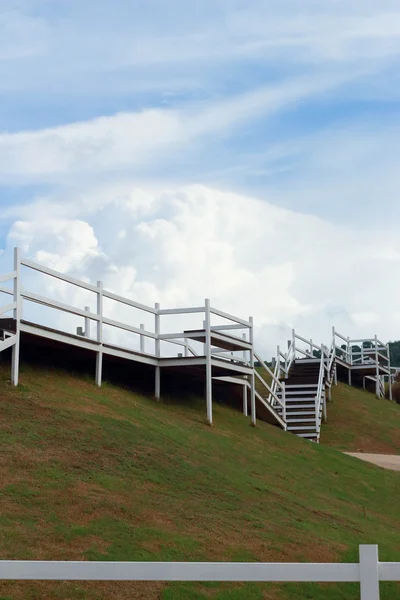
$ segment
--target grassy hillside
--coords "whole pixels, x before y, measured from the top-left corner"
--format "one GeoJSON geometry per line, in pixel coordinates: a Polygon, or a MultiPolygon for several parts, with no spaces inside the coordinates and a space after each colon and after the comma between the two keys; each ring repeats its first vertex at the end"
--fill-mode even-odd
{"type": "Polygon", "coordinates": [[[366,452],[396,454],[400,454],[400,405],[385,399],[378,399],[369,392],[340,383],[337,387],[333,387],[332,402],[328,404],[328,423],[322,426],[321,442],[345,451],[355,451],[360,450],[366,452]]]}
{"type": "MultiPolygon", "coordinates": [[[[222,406],[215,406],[215,427],[204,426],[204,405],[198,399],[188,399],[186,404],[165,401],[160,403],[108,385],[97,391],[92,381],[55,371],[36,371],[24,366],[18,390],[10,388],[9,370],[0,366],[1,427],[0,432],[0,559],[172,560],[327,561],[356,559],[358,543],[380,543],[382,560],[400,560],[400,474],[386,471],[347,456],[331,448],[306,442],[263,423],[254,430],[242,415],[222,406]]],[[[279,599],[354,600],[359,597],[356,584],[310,585],[159,583],[20,583],[0,583],[0,599],[151,599],[275,600],[279,599]]],[[[389,583],[382,587],[382,600],[399,598],[399,588],[389,583]]]]}

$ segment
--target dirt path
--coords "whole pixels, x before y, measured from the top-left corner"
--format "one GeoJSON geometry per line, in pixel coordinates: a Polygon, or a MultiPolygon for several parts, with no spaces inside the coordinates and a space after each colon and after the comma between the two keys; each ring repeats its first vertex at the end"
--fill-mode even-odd
{"type": "Polygon", "coordinates": [[[375,454],[355,452],[347,452],[346,454],[377,465],[390,470],[400,471],[400,455],[391,455],[375,454]]]}

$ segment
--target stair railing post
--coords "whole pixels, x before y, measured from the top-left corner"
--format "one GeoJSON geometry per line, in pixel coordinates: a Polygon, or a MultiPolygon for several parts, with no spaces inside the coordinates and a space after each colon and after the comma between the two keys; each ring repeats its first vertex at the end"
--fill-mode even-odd
{"type": "Polygon", "coordinates": [[[389,376],[388,381],[389,400],[391,400],[393,399],[392,394],[392,385],[391,366],[390,349],[390,345],[388,342],[386,346],[387,347],[388,365],[389,376]]]}
{"type": "Polygon", "coordinates": [[[378,341],[376,333],[375,336],[375,352],[376,372],[376,395],[379,399],[380,395],[379,374],[379,366],[378,347],[378,341]]]}
{"type": "Polygon", "coordinates": [[[21,284],[21,267],[20,248],[14,248],[14,266],[15,276],[13,284],[13,300],[15,304],[15,308],[13,312],[13,316],[16,324],[16,341],[12,348],[11,379],[12,385],[16,387],[19,382],[20,345],[20,322],[22,318],[22,307],[21,284]]]}
{"type": "MultiPolygon", "coordinates": [[[[85,318],[85,336],[86,338],[90,338],[91,333],[90,331],[91,327],[90,329],[91,322],[89,317],[87,315],[85,318]]],[[[90,307],[89,306],[85,306],[85,312],[90,313],[91,311],[90,307]]]]}
{"type": "Polygon", "coordinates": [[[286,403],[286,395],[285,382],[282,382],[281,386],[282,394],[283,411],[282,414],[283,417],[285,430],[287,430],[287,422],[286,403]]]}

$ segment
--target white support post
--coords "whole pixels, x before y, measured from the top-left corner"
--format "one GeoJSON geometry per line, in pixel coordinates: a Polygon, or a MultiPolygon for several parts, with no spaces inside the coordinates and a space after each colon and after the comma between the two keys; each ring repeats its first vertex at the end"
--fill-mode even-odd
{"type": "Polygon", "coordinates": [[[360,545],[359,550],[359,557],[360,563],[359,567],[360,571],[360,600],[380,600],[379,573],[379,566],[378,545],[360,545]]]}
{"type": "Polygon", "coordinates": [[[313,356],[313,343],[311,338],[310,341],[310,355],[313,356]]]}
{"type": "Polygon", "coordinates": [[[352,378],[351,367],[348,367],[348,385],[352,386],[352,378]]]}
{"type": "MultiPolygon", "coordinates": [[[[143,334],[140,334],[140,351],[141,353],[145,353],[145,338],[143,334]]],[[[140,324],[140,329],[143,330],[145,329],[145,325],[144,324],[140,324]]]]}
{"type": "MultiPolygon", "coordinates": [[[[247,395],[247,385],[243,385],[243,414],[248,417],[247,395]]],[[[247,337],[246,333],[243,333],[242,336],[243,340],[247,342],[247,337]]],[[[243,353],[243,357],[246,361],[247,359],[246,350],[244,350],[243,353]]]]}
{"type": "Polygon", "coordinates": [[[285,425],[285,430],[287,430],[287,421],[286,402],[286,385],[283,381],[282,384],[282,398],[283,410],[282,415],[285,425]]]}
{"type": "MultiPolygon", "coordinates": [[[[157,337],[155,341],[155,345],[156,355],[157,359],[160,359],[160,316],[159,312],[160,310],[160,304],[156,302],[155,307],[156,312],[155,315],[155,333],[157,337]]],[[[161,392],[160,369],[159,363],[155,368],[155,396],[156,400],[160,399],[161,392]]]]}
{"type": "Polygon", "coordinates": [[[248,416],[247,397],[247,385],[243,385],[243,414],[244,416],[248,416]]]}
{"type": "Polygon", "coordinates": [[[97,353],[96,360],[96,385],[101,388],[102,382],[103,358],[103,285],[102,281],[98,281],[97,284],[98,289],[97,296],[97,314],[99,318],[97,322],[97,340],[99,343],[99,349],[97,353]]]}
{"type": "MultiPolygon", "coordinates": [[[[90,338],[90,319],[89,317],[85,317],[85,331],[84,333],[86,338],[90,338]]],[[[89,313],[91,312],[91,310],[89,306],[85,306],[85,311],[89,313]]]]}
{"type": "Polygon", "coordinates": [[[249,340],[251,345],[250,356],[250,364],[252,371],[250,376],[251,392],[251,423],[255,428],[256,424],[256,410],[255,387],[255,369],[254,362],[254,324],[253,317],[249,317],[249,321],[250,325],[249,330],[249,340]]]}
{"type": "Polygon", "coordinates": [[[19,378],[20,348],[20,321],[22,317],[22,308],[21,285],[21,270],[20,249],[15,247],[14,252],[14,270],[16,274],[14,279],[13,294],[13,299],[16,304],[16,308],[14,309],[13,316],[16,323],[16,343],[13,345],[12,350],[11,381],[13,386],[18,386],[19,378]]]}
{"type": "Polygon", "coordinates": [[[189,346],[189,342],[187,338],[185,338],[185,342],[184,354],[185,358],[189,357],[190,355],[189,346]]]}
{"type": "Polygon", "coordinates": [[[379,374],[379,367],[378,346],[378,341],[376,333],[375,335],[375,352],[376,372],[376,395],[379,399],[381,395],[380,393],[379,374]]]}
{"type": "Polygon", "coordinates": [[[347,341],[347,358],[346,362],[348,362],[351,366],[352,364],[352,351],[350,345],[350,339],[348,336],[347,341]]]}
{"type": "Polygon", "coordinates": [[[205,303],[205,346],[206,368],[206,395],[207,417],[207,424],[212,425],[213,420],[212,397],[212,376],[211,353],[211,323],[210,300],[206,298],[205,303]]]}
{"type": "Polygon", "coordinates": [[[386,346],[387,347],[388,365],[389,374],[388,381],[389,400],[393,401],[392,390],[392,385],[391,366],[390,349],[390,345],[388,342],[386,346]]]}

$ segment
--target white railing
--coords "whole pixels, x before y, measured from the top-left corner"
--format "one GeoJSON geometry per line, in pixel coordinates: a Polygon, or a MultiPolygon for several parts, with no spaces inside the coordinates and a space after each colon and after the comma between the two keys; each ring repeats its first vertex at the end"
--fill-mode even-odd
{"type": "Polygon", "coordinates": [[[313,352],[316,351],[322,353],[322,347],[314,343],[312,339],[307,339],[297,334],[293,328],[292,333],[292,337],[289,344],[287,353],[283,353],[278,346],[278,351],[277,362],[280,370],[283,370],[285,377],[288,377],[293,362],[300,356],[306,358],[315,358],[313,352]]]}
{"type": "Polygon", "coordinates": [[[265,388],[267,392],[267,398],[263,401],[265,401],[274,408],[280,407],[282,411],[282,418],[285,423],[286,428],[286,412],[285,389],[285,385],[284,381],[280,381],[263,360],[255,351],[254,354],[254,359],[260,364],[262,368],[266,370],[275,386],[274,388],[268,384],[260,374],[255,370],[255,375],[265,388]],[[280,393],[281,397],[277,394],[280,393]]]}
{"type": "Polygon", "coordinates": [[[52,561],[0,561],[0,580],[52,581],[161,581],[258,582],[292,582],[337,583],[356,582],[360,584],[360,600],[380,600],[380,581],[400,581],[400,562],[379,562],[378,545],[359,545],[359,563],[266,563],[176,562],[104,562],[52,561]]]}
{"type": "Polygon", "coordinates": [[[317,393],[315,399],[315,415],[316,421],[317,441],[319,441],[321,428],[321,408],[325,409],[325,406],[322,406],[322,403],[325,403],[325,372],[326,368],[325,361],[325,352],[324,348],[322,348],[319,373],[317,393]]]}

